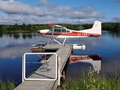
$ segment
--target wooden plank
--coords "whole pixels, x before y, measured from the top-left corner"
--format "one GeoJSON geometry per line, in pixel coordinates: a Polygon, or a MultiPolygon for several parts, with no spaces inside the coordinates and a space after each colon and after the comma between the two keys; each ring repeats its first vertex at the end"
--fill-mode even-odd
{"type": "MultiPolygon", "coordinates": [[[[35,80],[37,81],[26,81],[21,84],[16,88],[13,90],[55,90],[53,86],[55,83],[55,81],[48,81],[44,80],[46,81],[40,80],[42,81],[35,80]]],[[[55,88],[56,88],[56,87],[55,86],[55,88]]]]}
{"type": "Polygon", "coordinates": [[[62,72],[69,57],[71,53],[71,46],[70,46],[66,45],[68,46],[63,46],[56,52],[57,54],[60,58],[61,68],[61,72],[62,72]]]}
{"type": "Polygon", "coordinates": [[[32,50],[32,52],[44,52],[46,50],[40,47],[34,47],[30,50],[32,50]]]}
{"type": "Polygon", "coordinates": [[[57,66],[56,65],[57,61],[55,61],[55,55],[52,55],[48,60],[44,60],[45,64],[44,62],[43,65],[36,70],[29,78],[29,79],[32,78],[46,79],[55,79],[56,76],[55,76],[57,72],[56,68],[57,66]]]}

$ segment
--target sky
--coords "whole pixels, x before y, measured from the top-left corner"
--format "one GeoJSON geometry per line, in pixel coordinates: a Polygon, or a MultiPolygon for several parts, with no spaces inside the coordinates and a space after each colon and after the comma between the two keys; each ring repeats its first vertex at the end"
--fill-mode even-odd
{"type": "Polygon", "coordinates": [[[22,23],[29,24],[47,24],[54,23],[75,24],[79,24],[92,23],[96,20],[98,20],[102,22],[120,22],[120,0],[0,0],[0,24],[24,24],[22,23]]]}

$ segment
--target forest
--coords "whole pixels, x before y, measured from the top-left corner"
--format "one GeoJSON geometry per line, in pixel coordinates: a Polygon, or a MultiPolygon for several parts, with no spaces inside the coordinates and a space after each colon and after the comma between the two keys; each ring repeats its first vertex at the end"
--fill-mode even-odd
{"type": "MultiPolygon", "coordinates": [[[[22,32],[36,32],[36,31],[41,29],[45,29],[49,28],[48,24],[26,24],[24,23],[21,25],[16,24],[12,25],[0,25],[0,33],[14,33],[19,32],[17,33],[22,32]]],[[[102,23],[102,30],[106,30],[114,32],[120,32],[120,23],[102,23]]],[[[76,30],[87,29],[92,27],[94,25],[92,24],[58,24],[64,26],[70,29],[76,30]]]]}

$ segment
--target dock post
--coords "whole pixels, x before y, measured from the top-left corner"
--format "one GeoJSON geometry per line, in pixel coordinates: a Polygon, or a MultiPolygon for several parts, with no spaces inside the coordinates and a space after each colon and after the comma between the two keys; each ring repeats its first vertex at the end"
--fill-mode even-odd
{"type": "Polygon", "coordinates": [[[25,65],[24,54],[22,57],[22,82],[26,81],[25,80],[24,78],[25,76],[25,65]]]}
{"type": "Polygon", "coordinates": [[[60,85],[60,80],[61,76],[60,67],[60,57],[58,57],[58,88],[60,85]]]}

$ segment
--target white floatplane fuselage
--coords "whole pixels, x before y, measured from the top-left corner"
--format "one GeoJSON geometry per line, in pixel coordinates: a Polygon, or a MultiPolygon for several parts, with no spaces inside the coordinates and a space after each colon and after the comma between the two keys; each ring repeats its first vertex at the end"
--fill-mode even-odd
{"type": "Polygon", "coordinates": [[[90,37],[97,37],[101,36],[101,22],[99,21],[95,21],[92,28],[90,29],[81,30],[77,31],[79,30],[74,30],[68,29],[65,27],[63,27],[59,25],[49,24],[50,28],[49,29],[39,30],[37,31],[43,36],[48,37],[56,40],[58,38],[66,38],[64,39],[69,38],[75,38],[90,37]]]}

